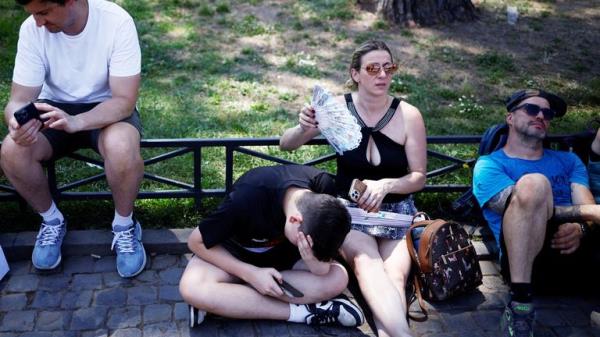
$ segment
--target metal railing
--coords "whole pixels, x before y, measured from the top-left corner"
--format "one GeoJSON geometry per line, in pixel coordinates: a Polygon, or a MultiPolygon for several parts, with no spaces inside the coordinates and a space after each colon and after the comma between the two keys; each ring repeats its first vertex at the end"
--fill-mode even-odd
{"type": "MultiPolygon", "coordinates": [[[[225,195],[232,186],[235,165],[234,154],[238,153],[275,163],[284,164],[290,164],[295,162],[251,149],[252,147],[271,146],[278,146],[280,138],[241,138],[219,139],[150,139],[142,140],[141,144],[142,148],[165,149],[165,152],[143,160],[146,169],[156,164],[190,153],[192,154],[193,170],[193,182],[189,183],[152,173],[146,170],[143,179],[160,183],[175,189],[147,190],[139,190],[138,199],[183,198],[193,198],[197,207],[201,206],[202,199],[206,197],[220,197],[225,195]],[[203,188],[203,172],[202,153],[205,148],[224,148],[225,154],[225,187],[213,189],[203,188]]],[[[47,171],[50,189],[54,197],[59,200],[112,199],[110,190],[100,191],[74,191],[74,189],[105,179],[105,172],[61,184],[57,183],[56,162],[48,162],[47,171]]],[[[471,167],[477,158],[464,159],[435,150],[428,149],[428,157],[440,160],[446,164],[427,172],[427,177],[431,178],[446,175],[467,166],[471,167]]],[[[429,136],[427,140],[429,145],[476,144],[480,142],[481,136],[429,136]]],[[[467,190],[470,186],[463,184],[439,184],[433,185],[427,184],[423,192],[459,192],[467,190]]],[[[103,161],[76,152],[60,160],[75,160],[84,162],[94,166],[103,167],[103,161]]],[[[19,196],[11,185],[0,184],[0,201],[19,200],[19,196]]],[[[336,156],[332,153],[327,155],[296,164],[315,165],[333,160],[336,156]]],[[[327,145],[326,139],[318,138],[310,141],[307,145],[327,145]]],[[[568,136],[551,136],[549,142],[559,142],[568,136]]]]}

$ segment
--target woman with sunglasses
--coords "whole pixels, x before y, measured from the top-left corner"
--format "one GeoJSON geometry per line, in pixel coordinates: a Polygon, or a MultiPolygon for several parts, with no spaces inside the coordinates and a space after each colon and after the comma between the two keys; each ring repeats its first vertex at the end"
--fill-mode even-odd
{"type": "MultiPolygon", "coordinates": [[[[382,41],[369,41],[357,48],[352,56],[349,83],[354,92],[338,97],[340,102],[344,102],[361,126],[362,139],[359,147],[337,156],[337,172],[336,183],[339,195],[346,198],[353,178],[361,179],[367,186],[366,190],[352,207],[359,207],[369,212],[388,211],[412,215],[417,212],[411,194],[424,188],[426,177],[426,133],[422,116],[416,107],[389,95],[389,89],[393,73],[398,70],[389,47],[382,41]]],[[[373,314],[378,336],[411,336],[406,318],[407,307],[405,289],[411,262],[405,239],[405,228],[380,226],[363,226],[354,224],[342,247],[342,255],[354,270],[362,292],[373,314]]],[[[287,150],[296,149],[320,133],[312,106],[304,106],[299,115],[299,125],[285,131],[280,141],[280,148],[287,150]]]]}

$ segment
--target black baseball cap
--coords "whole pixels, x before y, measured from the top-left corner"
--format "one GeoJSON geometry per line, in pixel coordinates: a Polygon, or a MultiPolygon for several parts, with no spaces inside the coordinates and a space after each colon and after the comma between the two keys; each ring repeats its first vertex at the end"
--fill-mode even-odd
{"type": "Polygon", "coordinates": [[[506,105],[507,111],[511,112],[513,109],[519,105],[519,103],[528,98],[533,97],[540,97],[546,99],[549,103],[552,110],[556,113],[556,117],[561,117],[565,115],[567,108],[567,104],[563,99],[556,95],[545,91],[540,89],[527,89],[523,90],[519,90],[513,93],[506,101],[506,105]]]}

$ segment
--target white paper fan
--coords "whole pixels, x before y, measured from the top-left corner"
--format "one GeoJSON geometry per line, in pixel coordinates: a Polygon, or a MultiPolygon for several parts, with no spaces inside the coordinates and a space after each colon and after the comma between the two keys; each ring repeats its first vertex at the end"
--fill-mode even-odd
{"type": "Polygon", "coordinates": [[[311,105],[315,110],[315,118],[318,123],[318,127],[323,135],[333,147],[338,154],[342,155],[344,151],[352,150],[358,147],[362,139],[361,129],[355,117],[351,114],[346,105],[335,100],[332,95],[320,86],[316,85],[313,91],[313,95],[311,105]]]}

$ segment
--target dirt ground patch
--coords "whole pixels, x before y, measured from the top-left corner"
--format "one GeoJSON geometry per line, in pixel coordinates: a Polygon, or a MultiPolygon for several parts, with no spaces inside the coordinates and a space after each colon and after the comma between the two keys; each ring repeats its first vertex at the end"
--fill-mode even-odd
{"type": "MultiPolygon", "coordinates": [[[[482,103],[498,103],[499,99],[515,88],[537,86],[560,92],[570,98],[572,104],[588,105],[595,103],[578,91],[586,91],[600,73],[600,48],[600,8],[589,1],[521,1],[519,20],[515,26],[507,24],[506,10],[499,1],[475,1],[480,18],[474,22],[408,29],[396,27],[380,30],[374,28],[379,20],[374,14],[354,8],[355,17],[347,21],[334,21],[323,24],[307,13],[294,13],[290,2],[273,0],[254,5],[240,5],[232,8],[233,16],[241,18],[251,14],[269,27],[294,22],[302,29],[287,29],[281,34],[266,34],[240,38],[236,43],[223,46],[225,53],[236,54],[243,48],[257,48],[271,66],[267,69],[253,69],[265,73],[267,82],[276,87],[300,94],[298,100],[303,99],[317,81],[337,93],[345,92],[344,83],[347,78],[347,66],[352,50],[362,40],[369,38],[383,39],[392,47],[402,67],[403,72],[434,83],[459,94],[475,94],[482,103]],[[319,78],[308,78],[280,69],[291,55],[296,55],[300,62],[317,65],[326,75],[319,78]]],[[[283,102],[285,109],[297,110],[299,101],[283,102]]],[[[440,103],[444,104],[450,102],[441,98],[440,103]]]]}

